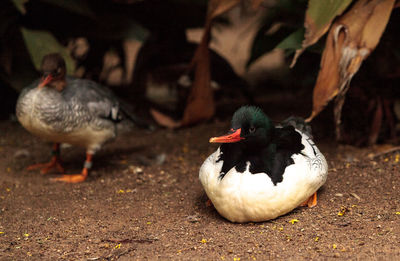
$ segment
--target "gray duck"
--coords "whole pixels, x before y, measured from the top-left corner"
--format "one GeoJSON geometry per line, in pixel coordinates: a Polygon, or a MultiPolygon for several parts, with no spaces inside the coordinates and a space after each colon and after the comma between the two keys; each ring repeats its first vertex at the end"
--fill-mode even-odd
{"type": "Polygon", "coordinates": [[[66,70],[65,61],[59,53],[54,53],[44,56],[41,66],[42,77],[34,82],[20,93],[16,107],[16,116],[23,127],[31,133],[43,139],[54,143],[51,162],[29,166],[27,170],[40,169],[43,174],[54,168],[63,173],[64,169],[61,164],[60,151],[60,143],[67,143],[72,145],[86,148],[86,158],[81,173],[72,175],[63,175],[52,180],[70,183],[77,183],[85,180],[92,165],[92,157],[102,146],[106,142],[116,137],[117,132],[116,123],[121,121],[123,113],[120,103],[110,90],[90,80],[82,79],[66,76],[66,70]]]}

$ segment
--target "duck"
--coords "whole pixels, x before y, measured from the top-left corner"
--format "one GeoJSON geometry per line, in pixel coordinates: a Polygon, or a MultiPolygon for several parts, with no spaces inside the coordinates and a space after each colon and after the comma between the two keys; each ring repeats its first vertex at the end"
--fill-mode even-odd
{"type": "Polygon", "coordinates": [[[42,77],[21,91],[16,104],[16,115],[19,122],[28,132],[45,140],[53,143],[51,162],[31,165],[26,170],[33,170],[40,169],[41,173],[45,174],[54,169],[64,174],[60,152],[60,144],[65,143],[75,146],[86,148],[86,156],[81,173],[67,174],[51,179],[55,181],[70,183],[77,183],[85,181],[93,164],[92,159],[96,152],[107,142],[115,138],[117,134],[117,125],[125,117],[140,125],[144,123],[137,117],[122,110],[120,102],[110,89],[100,85],[93,81],[66,76],[66,66],[63,57],[58,53],[51,53],[44,56],[41,63],[41,71],[42,77]]]}
{"type": "Polygon", "coordinates": [[[311,127],[301,119],[292,117],[275,126],[259,107],[253,106],[243,106],[234,113],[228,134],[210,138],[209,143],[221,143],[216,151],[209,156],[200,167],[199,174],[200,181],[210,201],[220,215],[232,222],[240,223],[251,222],[261,222],[273,219],[288,213],[299,206],[313,207],[317,205],[317,191],[326,181],[328,173],[328,167],[326,159],[312,140],[311,127]]]}

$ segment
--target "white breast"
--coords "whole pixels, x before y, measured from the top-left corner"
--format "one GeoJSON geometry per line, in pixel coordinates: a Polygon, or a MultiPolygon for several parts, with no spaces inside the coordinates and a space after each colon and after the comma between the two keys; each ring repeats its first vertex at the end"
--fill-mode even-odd
{"type": "Polygon", "coordinates": [[[279,216],[287,213],[298,206],[307,199],[325,183],[327,176],[327,163],[324,157],[308,136],[299,132],[302,136],[302,142],[305,147],[301,154],[296,154],[292,156],[295,164],[289,165],[285,170],[283,177],[283,181],[274,185],[268,175],[264,173],[253,174],[249,172],[249,164],[243,173],[239,173],[233,167],[221,180],[219,177],[223,162],[217,162],[221,150],[219,149],[207,158],[200,169],[199,178],[208,196],[219,213],[230,221],[235,222],[263,221],[275,218],[279,216]]]}

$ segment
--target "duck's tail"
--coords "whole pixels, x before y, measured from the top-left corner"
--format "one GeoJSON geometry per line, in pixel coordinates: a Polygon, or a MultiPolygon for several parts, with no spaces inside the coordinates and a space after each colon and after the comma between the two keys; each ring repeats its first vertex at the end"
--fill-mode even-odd
{"type": "Polygon", "coordinates": [[[122,112],[122,117],[129,120],[135,125],[140,128],[141,128],[149,130],[153,130],[156,128],[155,127],[139,117],[132,111],[134,111],[131,105],[126,103],[126,102],[120,100],[119,102],[120,112],[122,112]]]}
{"type": "Polygon", "coordinates": [[[312,129],[309,123],[305,122],[305,119],[300,117],[294,116],[290,116],[290,117],[281,122],[282,127],[288,126],[292,126],[300,131],[305,134],[312,139],[313,137],[312,133],[312,129]]]}

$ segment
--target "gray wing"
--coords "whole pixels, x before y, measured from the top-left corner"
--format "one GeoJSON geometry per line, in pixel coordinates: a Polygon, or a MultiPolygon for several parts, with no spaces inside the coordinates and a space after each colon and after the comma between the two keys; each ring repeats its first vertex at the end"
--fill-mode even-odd
{"type": "Polygon", "coordinates": [[[81,106],[86,107],[89,112],[94,116],[105,119],[108,119],[113,121],[117,121],[121,120],[120,110],[119,103],[117,99],[111,91],[105,87],[98,84],[90,80],[67,77],[67,88],[63,90],[62,94],[65,100],[71,105],[78,104],[81,106]]]}
{"type": "Polygon", "coordinates": [[[90,80],[67,77],[67,83],[68,87],[63,92],[63,96],[66,101],[73,106],[75,102],[81,104],[93,115],[99,118],[118,122],[125,118],[131,121],[139,127],[151,129],[151,126],[146,122],[135,115],[130,105],[119,99],[115,96],[111,90],[90,80]]]}

